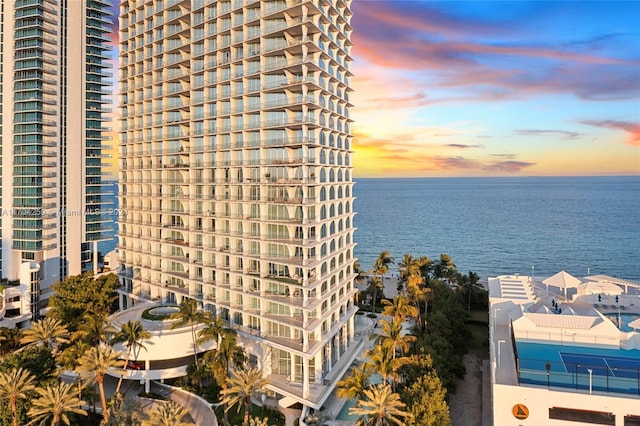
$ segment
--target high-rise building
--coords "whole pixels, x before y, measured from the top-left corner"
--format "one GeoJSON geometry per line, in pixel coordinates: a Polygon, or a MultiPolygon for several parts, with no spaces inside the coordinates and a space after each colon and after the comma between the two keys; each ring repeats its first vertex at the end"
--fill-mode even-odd
{"type": "MultiPolygon", "coordinates": [[[[80,274],[91,262],[97,241],[110,238],[108,231],[110,218],[102,215],[100,209],[103,202],[102,167],[105,132],[102,122],[106,120],[103,105],[110,101],[103,97],[108,94],[108,34],[111,21],[108,0],[11,0],[0,4],[0,109],[1,200],[2,204],[0,271],[6,285],[19,283],[24,263],[30,265],[34,275],[24,285],[29,285],[30,310],[36,317],[41,297],[47,299],[49,285],[67,276],[80,274]]],[[[2,314],[9,317],[25,313],[12,299],[2,314]]]]}
{"type": "Polygon", "coordinates": [[[354,338],[354,225],[351,136],[350,0],[251,0],[237,1],[173,0],[166,1],[122,0],[120,7],[120,87],[121,91],[120,174],[119,190],[122,213],[119,220],[121,307],[148,299],[172,305],[188,298],[198,301],[202,308],[224,318],[238,332],[253,364],[261,368],[283,406],[299,402],[308,407],[319,408],[360,349],[354,338]]]}

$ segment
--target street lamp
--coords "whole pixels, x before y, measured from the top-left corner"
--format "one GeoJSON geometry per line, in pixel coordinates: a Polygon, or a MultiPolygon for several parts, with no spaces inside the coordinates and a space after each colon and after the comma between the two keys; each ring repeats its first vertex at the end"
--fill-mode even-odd
{"type": "Polygon", "coordinates": [[[531,266],[532,272],[531,278],[532,284],[535,284],[534,275],[535,264],[531,266]]]}
{"type": "Polygon", "coordinates": [[[587,369],[587,370],[589,374],[589,393],[592,394],[592,374],[593,370],[591,369],[587,369]]]}
{"type": "Polygon", "coordinates": [[[547,372],[547,376],[548,388],[550,387],[550,377],[551,365],[549,361],[547,361],[545,367],[547,372]]]}

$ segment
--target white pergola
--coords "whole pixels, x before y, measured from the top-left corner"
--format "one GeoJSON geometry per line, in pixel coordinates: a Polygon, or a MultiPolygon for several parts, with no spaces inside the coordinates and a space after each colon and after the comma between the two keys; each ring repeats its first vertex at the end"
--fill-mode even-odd
{"type": "Polygon", "coordinates": [[[566,299],[566,288],[576,288],[581,284],[581,280],[564,271],[561,271],[556,274],[543,280],[542,283],[546,285],[548,293],[548,289],[549,285],[562,289],[566,299]]]}

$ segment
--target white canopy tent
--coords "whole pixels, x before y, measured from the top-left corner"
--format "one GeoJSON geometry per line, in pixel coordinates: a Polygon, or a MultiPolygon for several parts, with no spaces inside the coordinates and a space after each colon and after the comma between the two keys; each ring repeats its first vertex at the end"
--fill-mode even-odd
{"type": "Polygon", "coordinates": [[[560,271],[560,272],[554,275],[543,280],[542,283],[546,285],[548,293],[548,289],[549,285],[562,289],[566,299],[566,288],[576,288],[581,284],[581,280],[564,271],[560,271]]]}
{"type": "Polygon", "coordinates": [[[578,285],[578,291],[587,295],[595,294],[610,295],[619,295],[623,293],[623,289],[619,286],[615,284],[608,282],[600,282],[588,281],[578,285]]]}

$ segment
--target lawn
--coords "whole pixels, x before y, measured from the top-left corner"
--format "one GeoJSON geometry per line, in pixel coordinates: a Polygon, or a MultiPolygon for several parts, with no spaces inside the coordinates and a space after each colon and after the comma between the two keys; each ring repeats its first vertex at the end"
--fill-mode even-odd
{"type": "Polygon", "coordinates": [[[469,320],[467,320],[466,324],[472,335],[472,341],[470,347],[471,351],[478,351],[488,355],[488,341],[489,337],[488,322],[488,311],[471,311],[469,320]]]}

